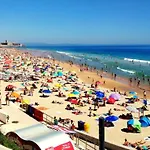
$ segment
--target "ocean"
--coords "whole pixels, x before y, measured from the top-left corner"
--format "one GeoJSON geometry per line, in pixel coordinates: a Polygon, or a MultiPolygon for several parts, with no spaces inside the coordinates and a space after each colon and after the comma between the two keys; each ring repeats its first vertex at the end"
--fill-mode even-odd
{"type": "Polygon", "coordinates": [[[150,45],[111,45],[107,46],[103,45],[67,45],[69,46],[61,45],[56,45],[58,46],[50,45],[40,46],[33,45],[31,46],[26,46],[26,49],[34,54],[41,56],[41,55],[46,56],[51,56],[62,61],[73,61],[74,63],[81,64],[86,64],[90,66],[91,67],[95,67],[98,69],[102,69],[107,72],[114,73],[121,77],[129,77],[127,78],[134,77],[132,78],[137,77],[141,79],[145,78],[144,82],[146,82],[149,77],[150,79],[150,45]]]}

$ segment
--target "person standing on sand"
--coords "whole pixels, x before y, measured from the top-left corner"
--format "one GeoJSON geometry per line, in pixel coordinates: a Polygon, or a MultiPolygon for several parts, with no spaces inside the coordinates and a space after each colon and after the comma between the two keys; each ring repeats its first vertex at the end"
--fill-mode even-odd
{"type": "Polygon", "coordinates": [[[147,99],[146,98],[146,91],[144,89],[143,94],[143,98],[147,99]]]}
{"type": "Polygon", "coordinates": [[[9,91],[6,95],[5,102],[6,100],[6,105],[10,106],[9,105],[9,94],[10,96],[9,91]]]}
{"type": "Polygon", "coordinates": [[[138,79],[137,86],[138,88],[140,85],[140,79],[138,79]]]}
{"type": "Polygon", "coordinates": [[[114,76],[114,80],[116,80],[117,75],[115,73],[114,76]]]}

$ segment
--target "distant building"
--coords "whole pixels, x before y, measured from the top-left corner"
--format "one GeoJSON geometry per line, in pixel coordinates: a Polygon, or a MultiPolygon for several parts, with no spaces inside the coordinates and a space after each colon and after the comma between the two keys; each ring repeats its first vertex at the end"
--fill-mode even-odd
{"type": "Polygon", "coordinates": [[[0,47],[23,47],[23,44],[19,43],[8,42],[6,39],[5,42],[0,43],[0,47]]]}

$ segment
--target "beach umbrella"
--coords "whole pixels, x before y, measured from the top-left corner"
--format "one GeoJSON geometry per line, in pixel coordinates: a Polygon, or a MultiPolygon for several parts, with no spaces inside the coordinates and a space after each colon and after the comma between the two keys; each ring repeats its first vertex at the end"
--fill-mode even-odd
{"type": "Polygon", "coordinates": [[[4,63],[4,64],[8,64],[8,65],[12,63],[13,62],[9,59],[6,59],[4,63]]]}
{"type": "Polygon", "coordinates": [[[114,104],[116,100],[114,98],[110,97],[107,102],[109,104],[114,104]]]}
{"type": "Polygon", "coordinates": [[[76,90],[71,93],[72,94],[76,95],[80,94],[80,92],[76,90]]]}
{"type": "Polygon", "coordinates": [[[89,90],[88,93],[90,95],[93,93],[92,90],[89,90]]]}
{"type": "Polygon", "coordinates": [[[134,119],[132,119],[127,122],[127,126],[129,126],[129,125],[136,129],[140,132],[141,130],[141,124],[138,120],[134,119]]]}
{"type": "Polygon", "coordinates": [[[105,121],[110,122],[117,121],[119,118],[117,116],[111,115],[113,116],[109,116],[105,118],[105,121]]]}
{"type": "Polygon", "coordinates": [[[48,88],[47,90],[43,90],[42,92],[43,96],[48,96],[52,93],[51,92],[48,88]]]}
{"type": "Polygon", "coordinates": [[[21,95],[15,92],[12,92],[11,97],[19,98],[20,96],[21,95]]]}
{"type": "Polygon", "coordinates": [[[99,91],[95,91],[97,92],[95,93],[98,99],[99,98],[103,98],[105,96],[104,92],[99,91]]]}
{"type": "Polygon", "coordinates": [[[20,102],[23,104],[30,104],[30,101],[27,99],[25,99],[20,102]]]}
{"type": "Polygon", "coordinates": [[[100,85],[98,84],[103,84],[99,81],[96,81],[95,84],[100,85]]]}
{"type": "Polygon", "coordinates": [[[6,85],[5,91],[8,91],[13,89],[16,88],[16,87],[12,85],[8,85],[7,87],[6,85]]]}
{"type": "Polygon", "coordinates": [[[53,77],[57,77],[58,75],[56,71],[55,73],[53,73],[52,77],[53,75],[53,77]]]}
{"type": "Polygon", "coordinates": [[[54,87],[61,88],[62,86],[62,85],[58,83],[54,85],[56,86],[54,87]]]}
{"type": "Polygon", "coordinates": [[[150,126],[150,119],[148,117],[144,116],[140,117],[139,123],[140,122],[142,127],[146,127],[150,126]]]}
{"type": "Polygon", "coordinates": [[[136,107],[131,106],[127,106],[126,109],[131,112],[136,113],[138,113],[139,112],[136,107]]]}
{"type": "Polygon", "coordinates": [[[133,91],[130,91],[129,94],[133,95],[137,95],[137,93],[133,91]]]}
{"type": "Polygon", "coordinates": [[[67,95],[69,96],[67,97],[77,97],[79,96],[71,93],[67,95]]]}
{"type": "Polygon", "coordinates": [[[120,94],[116,93],[112,93],[109,97],[110,98],[114,98],[112,99],[119,100],[120,98],[120,94]]]}

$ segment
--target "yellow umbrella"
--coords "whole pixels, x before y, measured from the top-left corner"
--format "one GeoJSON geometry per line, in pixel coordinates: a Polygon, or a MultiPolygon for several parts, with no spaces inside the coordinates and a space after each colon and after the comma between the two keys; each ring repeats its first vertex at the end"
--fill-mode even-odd
{"type": "Polygon", "coordinates": [[[19,98],[20,96],[18,93],[14,92],[12,92],[11,97],[19,98]]]}
{"type": "Polygon", "coordinates": [[[55,83],[55,87],[61,88],[63,86],[61,84],[57,83],[56,85],[55,83]]]}
{"type": "Polygon", "coordinates": [[[20,102],[23,104],[30,104],[30,101],[26,99],[25,99],[20,102]]]}
{"type": "Polygon", "coordinates": [[[68,94],[68,97],[78,97],[78,95],[73,94],[69,93],[71,94],[68,94]]]}

